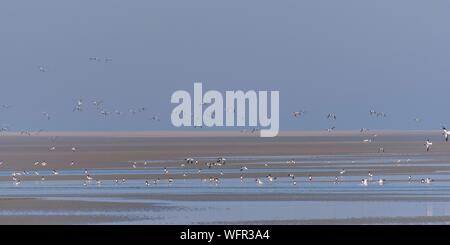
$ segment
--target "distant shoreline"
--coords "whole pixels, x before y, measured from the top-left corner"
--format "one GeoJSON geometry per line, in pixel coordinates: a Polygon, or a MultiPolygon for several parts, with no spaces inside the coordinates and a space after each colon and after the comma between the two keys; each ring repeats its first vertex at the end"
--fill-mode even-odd
{"type": "MultiPolygon", "coordinates": [[[[31,136],[42,136],[49,137],[53,136],[90,137],[240,137],[238,136],[247,137],[255,137],[259,136],[259,133],[255,133],[236,131],[203,131],[199,130],[197,131],[191,130],[193,131],[57,131],[32,132],[31,136]]],[[[440,133],[440,130],[372,130],[361,132],[358,130],[337,130],[330,132],[323,130],[314,130],[294,131],[289,130],[285,131],[281,131],[277,137],[320,136],[341,136],[364,135],[387,135],[391,136],[396,135],[427,135],[440,133]]],[[[29,137],[31,135],[22,134],[19,132],[5,132],[0,136],[18,136],[29,137]]]]}

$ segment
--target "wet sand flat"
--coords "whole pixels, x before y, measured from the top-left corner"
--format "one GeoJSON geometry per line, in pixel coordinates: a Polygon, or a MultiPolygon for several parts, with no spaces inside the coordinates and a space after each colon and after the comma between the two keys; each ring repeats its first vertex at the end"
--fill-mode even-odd
{"type": "MultiPolygon", "coordinates": [[[[146,159],[156,161],[152,166],[165,166],[178,165],[187,157],[215,156],[276,155],[312,155],[355,154],[376,153],[381,146],[389,153],[423,153],[424,148],[423,143],[426,137],[440,138],[440,131],[384,132],[372,132],[377,135],[377,139],[371,143],[363,143],[363,139],[370,138],[372,134],[362,134],[357,131],[349,132],[330,132],[315,132],[295,133],[286,133],[274,138],[262,138],[252,135],[233,133],[191,133],[173,133],[166,136],[159,133],[138,132],[128,133],[45,133],[35,136],[28,136],[6,135],[0,137],[0,148],[1,160],[5,161],[0,170],[26,170],[39,169],[32,165],[37,161],[46,161],[48,168],[68,169],[85,168],[129,168],[132,161],[146,159]],[[166,160],[173,159],[178,161],[158,164],[157,160],[166,160]],[[77,162],[75,166],[69,166],[71,161],[77,162]],[[71,151],[71,147],[76,147],[76,152],[71,151]],[[50,147],[55,147],[55,151],[50,151],[50,147]]],[[[450,152],[450,144],[434,144],[433,149],[434,154],[450,152]]]]}
{"type": "Polygon", "coordinates": [[[355,131],[320,132],[285,132],[274,138],[260,138],[255,135],[230,132],[144,132],[118,133],[96,132],[91,133],[51,132],[30,136],[7,134],[0,137],[0,200],[0,224],[193,224],[212,223],[249,224],[361,224],[400,223],[446,223],[450,214],[450,144],[444,142],[439,131],[382,131],[366,133],[355,131]],[[435,141],[430,152],[426,152],[423,143],[427,137],[435,141]],[[207,163],[215,163],[218,157],[226,157],[226,164],[208,166],[207,163]],[[186,163],[184,158],[193,157],[197,163],[186,163]],[[361,179],[368,179],[368,185],[361,185],[361,179]],[[401,214],[386,208],[392,206],[401,214]],[[46,162],[45,166],[34,162],[46,162]]]}

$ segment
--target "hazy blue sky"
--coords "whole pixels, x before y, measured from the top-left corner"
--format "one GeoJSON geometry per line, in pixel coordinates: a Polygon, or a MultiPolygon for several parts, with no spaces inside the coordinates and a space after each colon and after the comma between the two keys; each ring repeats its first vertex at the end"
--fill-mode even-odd
{"type": "Polygon", "coordinates": [[[194,81],[202,81],[205,89],[228,90],[240,89],[280,90],[281,129],[323,129],[332,125],[325,117],[331,111],[339,116],[334,125],[338,128],[439,128],[441,123],[450,123],[448,106],[450,86],[450,1],[360,1],[299,1],[244,1],[240,0],[214,1],[168,1],[83,0],[71,1],[52,0],[32,1],[5,0],[0,2],[0,103],[13,105],[9,110],[0,109],[0,124],[9,125],[15,130],[27,129],[64,130],[138,130],[171,129],[170,113],[174,105],[169,103],[172,92],[179,89],[192,90],[194,81]],[[115,116],[105,119],[95,113],[90,103],[93,98],[102,99],[106,109],[127,111],[131,108],[146,106],[149,111],[133,117],[129,115],[115,116]],[[80,113],[71,112],[78,98],[84,98],[86,110],[80,113]],[[372,108],[389,114],[384,120],[369,117],[369,112],[372,108]],[[300,109],[309,110],[304,118],[292,119],[291,112],[300,109]],[[91,56],[114,59],[109,63],[88,61],[91,56]],[[154,113],[161,117],[160,124],[149,120],[154,113]],[[40,114],[45,111],[51,113],[52,119],[48,121],[40,114]],[[423,122],[418,124],[413,121],[414,116],[422,118],[423,122]],[[45,66],[47,72],[39,72],[39,65],[45,66]]]}

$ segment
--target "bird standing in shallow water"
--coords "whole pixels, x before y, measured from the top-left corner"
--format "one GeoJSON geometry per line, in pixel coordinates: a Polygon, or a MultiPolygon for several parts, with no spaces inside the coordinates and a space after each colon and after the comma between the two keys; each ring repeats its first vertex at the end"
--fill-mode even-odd
{"type": "Polygon", "coordinates": [[[362,185],[364,186],[368,186],[368,179],[362,179],[361,182],[362,185]]]}
{"type": "Polygon", "coordinates": [[[258,178],[256,178],[255,181],[258,185],[262,185],[263,184],[262,180],[261,180],[258,178]]]}
{"type": "Polygon", "coordinates": [[[428,153],[431,149],[431,147],[433,143],[428,139],[427,139],[425,144],[424,145],[426,146],[426,150],[428,153]]]}
{"type": "Polygon", "coordinates": [[[447,127],[442,127],[443,131],[443,133],[442,133],[446,142],[448,142],[448,137],[450,133],[446,128],[447,127]]]}

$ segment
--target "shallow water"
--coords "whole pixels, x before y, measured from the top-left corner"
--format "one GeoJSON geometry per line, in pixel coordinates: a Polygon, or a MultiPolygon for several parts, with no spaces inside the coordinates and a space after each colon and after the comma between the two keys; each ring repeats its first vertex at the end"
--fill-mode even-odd
{"type": "MultiPolygon", "coordinates": [[[[254,173],[288,173],[294,171],[311,174],[323,172],[336,172],[337,182],[334,176],[314,176],[311,182],[305,177],[295,177],[296,185],[290,177],[280,177],[272,182],[261,176],[262,184],[257,184],[254,178],[222,178],[218,183],[197,179],[176,179],[172,184],[162,178],[156,185],[151,179],[149,187],[145,183],[145,179],[134,179],[118,184],[111,180],[103,180],[100,185],[93,181],[84,186],[84,169],[59,171],[59,176],[80,176],[80,180],[23,180],[19,186],[10,181],[0,181],[0,197],[29,197],[55,201],[62,200],[95,201],[100,202],[147,203],[150,207],[139,210],[132,209],[114,210],[92,210],[70,209],[53,211],[34,209],[1,209],[0,216],[17,215],[60,215],[123,216],[129,219],[124,223],[141,224],[156,224],[227,223],[270,221],[326,220],[341,219],[394,217],[440,217],[450,216],[450,176],[447,170],[435,170],[423,173],[405,175],[397,173],[381,175],[377,175],[376,169],[387,165],[402,164],[411,164],[401,167],[450,167],[446,156],[437,156],[435,160],[427,156],[410,154],[406,155],[380,155],[320,156],[227,157],[227,161],[244,163],[249,169],[241,172],[239,165],[220,168],[203,169],[202,173],[216,174],[241,173],[245,174],[254,173]],[[358,171],[375,170],[373,177],[351,174],[353,167],[357,167],[358,171]],[[275,166],[293,158],[297,163],[292,166],[275,166]],[[150,205],[155,203],[172,208],[159,210],[152,209],[150,205]],[[364,178],[372,179],[368,186],[363,186],[360,181],[364,178]],[[226,199],[209,199],[211,195],[230,196],[226,199]],[[420,182],[430,176],[434,181],[428,185],[420,182]],[[348,168],[347,173],[341,176],[338,172],[342,168],[348,168]],[[268,169],[261,165],[267,162],[275,164],[268,169]],[[246,200],[245,196],[259,196],[254,200],[246,200]],[[378,184],[378,179],[386,179],[383,185],[378,184]],[[177,200],[178,195],[188,197],[182,200],[177,200]],[[292,194],[293,200],[285,201],[292,194]],[[277,200],[276,196],[283,196],[282,200],[277,200]],[[322,163],[315,168],[314,162],[322,163]]],[[[147,168],[125,169],[90,169],[89,173],[94,176],[111,175],[142,175],[149,174],[164,175],[162,169],[148,166],[147,168]]],[[[169,173],[184,173],[195,175],[198,169],[168,168],[169,173]]],[[[52,176],[51,170],[39,170],[39,176],[52,176]]],[[[0,171],[0,176],[11,176],[12,172],[0,171]]]]}

